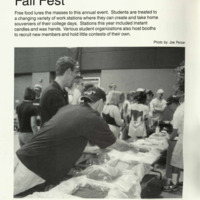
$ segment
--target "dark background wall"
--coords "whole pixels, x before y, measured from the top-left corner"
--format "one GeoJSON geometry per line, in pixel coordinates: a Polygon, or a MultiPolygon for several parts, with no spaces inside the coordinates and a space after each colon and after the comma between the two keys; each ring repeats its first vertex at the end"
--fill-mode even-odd
{"type": "Polygon", "coordinates": [[[54,71],[55,67],[55,64],[59,57],[66,56],[66,55],[74,57],[76,57],[76,48],[72,49],[66,48],[15,48],[15,61],[14,65],[16,74],[23,73],[43,72],[49,72],[54,71]]]}
{"type": "Polygon", "coordinates": [[[163,48],[157,47],[106,47],[104,48],[15,48],[15,73],[17,74],[21,73],[44,72],[53,72],[55,68],[55,64],[58,58],[65,55],[71,56],[78,60],[79,60],[80,66],[83,71],[87,70],[118,69],[141,69],[174,68],[184,60],[185,48],[173,47],[174,48],[167,47],[163,48]]]}
{"type": "Polygon", "coordinates": [[[121,70],[102,70],[101,77],[101,87],[105,88],[106,91],[108,91],[108,86],[110,83],[114,83],[117,85],[117,89],[126,92],[137,90],[137,88],[143,88],[152,90],[155,94],[158,89],[162,88],[165,92],[164,96],[166,99],[169,95],[173,94],[173,86],[176,82],[176,78],[174,74],[173,69],[125,69],[121,70]]]}
{"type": "Polygon", "coordinates": [[[82,48],[81,65],[81,70],[98,69],[139,69],[144,68],[142,69],[170,68],[174,68],[178,65],[184,60],[184,56],[185,52],[184,48],[174,48],[165,47],[167,48],[147,47],[125,47],[115,48],[110,47],[110,48],[82,48]]]}

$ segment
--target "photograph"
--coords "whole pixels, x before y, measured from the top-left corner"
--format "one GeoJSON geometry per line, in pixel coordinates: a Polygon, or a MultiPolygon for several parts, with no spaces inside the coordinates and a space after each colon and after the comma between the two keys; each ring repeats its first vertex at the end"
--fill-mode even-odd
{"type": "Polygon", "coordinates": [[[185,84],[185,47],[154,46],[128,47],[34,47],[14,47],[14,102],[13,123],[14,176],[13,198],[110,198],[115,199],[182,198],[184,185],[184,170],[185,162],[183,154],[183,143],[185,84]]]}

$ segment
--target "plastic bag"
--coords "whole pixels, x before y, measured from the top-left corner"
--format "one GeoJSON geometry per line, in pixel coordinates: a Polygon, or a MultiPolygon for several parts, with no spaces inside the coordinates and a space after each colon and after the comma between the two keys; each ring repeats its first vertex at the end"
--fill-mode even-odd
{"type": "Polygon", "coordinates": [[[122,172],[121,172],[116,168],[106,165],[98,166],[99,165],[95,165],[91,166],[82,171],[81,174],[86,175],[87,175],[88,178],[96,180],[111,181],[122,175],[122,172]]]}
{"type": "MultiPolygon", "coordinates": [[[[61,197],[64,193],[65,194],[69,195],[76,194],[76,191],[80,190],[80,189],[85,187],[96,188],[95,190],[101,190],[105,192],[107,191],[107,196],[104,197],[107,198],[134,198],[132,197],[138,198],[140,197],[139,193],[140,189],[140,185],[137,178],[132,171],[126,171],[128,172],[124,173],[118,178],[111,183],[103,181],[97,181],[92,179],[88,179],[85,175],[69,179],[70,180],[64,181],[57,186],[53,188],[49,191],[45,193],[42,193],[41,196],[37,193],[36,192],[36,197],[55,197],[56,195],[54,194],[61,194],[57,197],[61,197]]],[[[72,197],[76,197],[78,196],[74,196],[72,197]]],[[[35,194],[34,192],[33,197],[35,194]]],[[[91,196],[87,197],[90,198],[91,196]]]]}
{"type": "Polygon", "coordinates": [[[24,165],[19,161],[18,165],[15,170],[14,177],[14,195],[18,194],[27,190],[35,186],[45,182],[44,179],[43,179],[30,170],[24,165]]]}
{"type": "Polygon", "coordinates": [[[125,161],[118,159],[112,159],[114,160],[110,160],[108,163],[109,165],[121,171],[128,170],[132,169],[134,166],[138,164],[138,161],[125,161]]]}
{"type": "Polygon", "coordinates": [[[110,189],[107,187],[99,186],[90,184],[86,184],[83,186],[80,185],[80,186],[76,188],[77,189],[73,191],[72,195],[77,196],[83,198],[105,198],[107,196],[110,189]]]}

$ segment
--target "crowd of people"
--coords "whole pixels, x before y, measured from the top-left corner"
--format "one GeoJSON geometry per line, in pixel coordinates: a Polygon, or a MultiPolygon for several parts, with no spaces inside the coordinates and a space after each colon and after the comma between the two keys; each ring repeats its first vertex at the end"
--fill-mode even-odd
{"type": "Polygon", "coordinates": [[[178,140],[169,162],[172,167],[172,177],[168,177],[168,184],[164,187],[165,191],[173,191],[177,188],[178,180],[178,173],[183,167],[182,149],[183,121],[184,111],[183,106],[184,94],[174,96],[170,96],[166,101],[164,98],[164,93],[163,89],[158,89],[154,99],[154,92],[148,89],[140,88],[126,93],[117,90],[117,84],[110,84],[108,94],[105,93],[104,89],[93,85],[84,85],[83,80],[76,61],[69,57],[62,57],[57,60],[55,71],[56,75],[55,81],[54,79],[47,88],[42,88],[40,84],[36,84],[33,88],[26,88],[23,102],[17,106],[16,111],[18,119],[19,133],[19,142],[21,147],[16,153],[21,162],[30,170],[42,178],[49,184],[56,184],[63,180],[69,171],[80,157],[88,143],[95,145],[102,149],[109,147],[124,150],[131,149],[136,152],[140,151],[144,152],[146,149],[139,149],[135,146],[127,142],[147,137],[152,134],[162,121],[173,121],[173,131],[169,138],[171,142],[179,134],[178,140]]]}

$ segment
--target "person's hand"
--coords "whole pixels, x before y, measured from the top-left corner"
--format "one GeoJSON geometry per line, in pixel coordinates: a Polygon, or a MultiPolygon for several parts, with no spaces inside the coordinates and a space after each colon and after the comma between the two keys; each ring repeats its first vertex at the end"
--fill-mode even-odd
{"type": "Polygon", "coordinates": [[[136,153],[138,153],[139,149],[138,147],[133,144],[129,144],[129,146],[130,150],[131,150],[136,153]]]}
{"type": "Polygon", "coordinates": [[[94,146],[86,146],[83,153],[90,154],[100,154],[101,153],[101,149],[97,146],[96,145],[94,146]]]}

